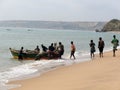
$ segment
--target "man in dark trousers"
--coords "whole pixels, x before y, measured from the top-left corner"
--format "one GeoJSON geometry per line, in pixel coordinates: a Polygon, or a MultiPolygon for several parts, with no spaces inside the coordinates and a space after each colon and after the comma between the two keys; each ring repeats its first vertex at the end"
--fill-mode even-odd
{"type": "Polygon", "coordinates": [[[23,60],[23,47],[21,47],[21,48],[18,55],[18,60],[23,60]]]}
{"type": "Polygon", "coordinates": [[[120,40],[116,39],[116,35],[113,35],[113,40],[111,42],[113,45],[113,57],[117,56],[115,54],[116,49],[117,51],[117,46],[119,45],[119,41],[120,40]]]}
{"type": "Polygon", "coordinates": [[[99,54],[100,57],[103,57],[103,51],[105,44],[103,40],[102,41],[102,37],[100,37],[98,42],[99,54]]]}

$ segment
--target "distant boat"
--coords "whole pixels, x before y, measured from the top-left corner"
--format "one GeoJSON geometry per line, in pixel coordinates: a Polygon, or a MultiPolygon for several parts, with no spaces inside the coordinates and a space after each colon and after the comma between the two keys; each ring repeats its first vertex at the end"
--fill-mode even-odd
{"type": "Polygon", "coordinates": [[[12,29],[7,29],[5,30],[10,31],[12,29]]]}
{"type": "Polygon", "coordinates": [[[33,31],[30,29],[28,29],[28,31],[33,31]]]}
{"type": "MultiPolygon", "coordinates": [[[[38,54],[35,50],[26,50],[25,54],[24,52],[23,55],[23,59],[26,60],[39,60],[44,59],[48,60],[53,59],[58,59],[59,58],[59,54],[58,53],[54,53],[52,57],[51,56],[50,58],[48,53],[42,53],[38,54]]],[[[19,51],[20,50],[17,50],[10,48],[11,53],[14,59],[18,59],[19,51]]]]}
{"type": "Polygon", "coordinates": [[[94,31],[99,32],[103,32],[101,30],[97,29],[94,31]]]}

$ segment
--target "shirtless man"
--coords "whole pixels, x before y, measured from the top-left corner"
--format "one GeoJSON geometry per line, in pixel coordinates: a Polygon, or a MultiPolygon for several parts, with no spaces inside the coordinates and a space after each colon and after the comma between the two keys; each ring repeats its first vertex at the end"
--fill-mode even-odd
{"type": "Polygon", "coordinates": [[[75,55],[74,55],[76,48],[74,44],[73,45],[73,41],[71,41],[71,49],[70,60],[72,56],[75,60],[75,55]]]}

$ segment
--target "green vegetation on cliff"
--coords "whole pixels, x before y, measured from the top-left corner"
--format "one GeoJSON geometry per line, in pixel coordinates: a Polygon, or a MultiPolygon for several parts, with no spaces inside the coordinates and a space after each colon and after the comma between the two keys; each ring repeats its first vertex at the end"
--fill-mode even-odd
{"type": "Polygon", "coordinates": [[[102,30],[102,31],[106,32],[107,31],[120,31],[120,20],[114,19],[111,20],[107,23],[105,24],[102,30]]]}

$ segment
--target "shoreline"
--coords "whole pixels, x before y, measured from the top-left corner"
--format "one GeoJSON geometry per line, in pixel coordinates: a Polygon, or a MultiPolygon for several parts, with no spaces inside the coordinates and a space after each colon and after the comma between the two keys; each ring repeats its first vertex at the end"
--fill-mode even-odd
{"type": "Polygon", "coordinates": [[[21,87],[15,88],[10,90],[46,90],[100,90],[116,90],[120,89],[119,82],[120,84],[120,76],[119,78],[120,72],[120,67],[119,69],[120,63],[120,57],[119,52],[120,54],[120,48],[117,52],[116,50],[116,57],[113,57],[112,55],[112,51],[106,52],[104,53],[104,57],[102,58],[100,58],[98,54],[94,56],[96,57],[95,58],[89,61],[79,63],[68,66],[64,66],[51,71],[45,73],[40,76],[24,80],[20,80],[11,82],[7,85],[12,84],[17,84],[21,85],[21,87]]]}

